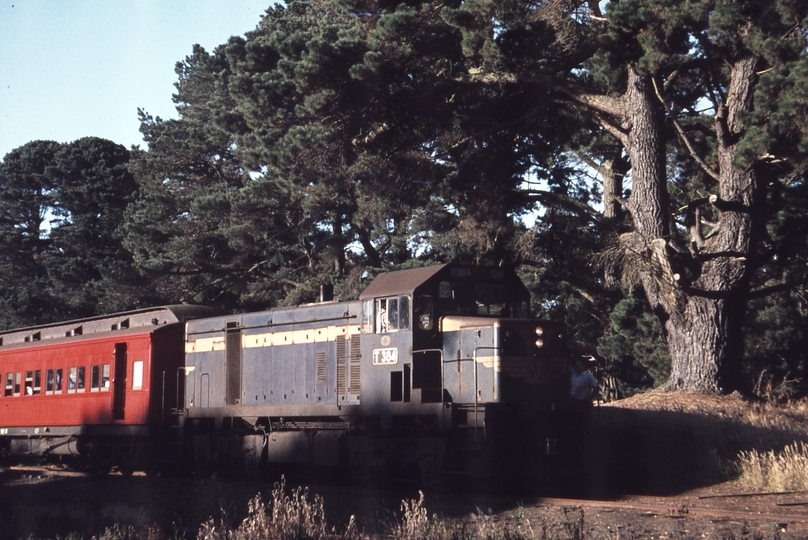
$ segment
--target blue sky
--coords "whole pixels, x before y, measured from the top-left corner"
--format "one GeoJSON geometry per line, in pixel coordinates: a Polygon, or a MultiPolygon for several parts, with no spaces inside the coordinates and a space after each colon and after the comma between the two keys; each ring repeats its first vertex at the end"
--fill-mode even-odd
{"type": "Polygon", "coordinates": [[[137,107],[142,108],[154,116],[177,117],[171,100],[176,80],[174,65],[191,53],[193,44],[198,43],[210,51],[233,35],[241,35],[255,28],[272,0],[0,0],[0,159],[13,149],[38,139],[69,142],[85,136],[103,137],[128,147],[137,144],[145,147],[138,130],[137,107]]]}

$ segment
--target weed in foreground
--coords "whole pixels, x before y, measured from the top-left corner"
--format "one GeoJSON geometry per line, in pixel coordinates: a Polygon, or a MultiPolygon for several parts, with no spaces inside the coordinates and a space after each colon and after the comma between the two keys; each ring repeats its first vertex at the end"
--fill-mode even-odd
{"type": "MultiPolygon", "coordinates": [[[[390,528],[390,537],[396,540],[515,540],[562,538],[558,536],[547,536],[548,529],[542,525],[538,532],[534,531],[529,519],[525,515],[521,506],[513,516],[504,518],[487,514],[478,508],[476,513],[472,514],[465,519],[453,520],[445,520],[434,514],[430,518],[424,505],[424,495],[420,490],[418,500],[401,501],[401,520],[390,528]]],[[[563,538],[577,538],[579,536],[564,536],[563,538]]]]}
{"type": "Polygon", "coordinates": [[[307,539],[316,540],[327,537],[323,499],[317,494],[310,500],[307,488],[300,487],[293,489],[290,495],[286,493],[285,480],[282,476],[280,482],[276,482],[269,501],[265,503],[259,494],[248,503],[248,516],[234,529],[228,526],[224,519],[217,521],[212,518],[201,525],[196,540],[290,540],[307,539]]]}

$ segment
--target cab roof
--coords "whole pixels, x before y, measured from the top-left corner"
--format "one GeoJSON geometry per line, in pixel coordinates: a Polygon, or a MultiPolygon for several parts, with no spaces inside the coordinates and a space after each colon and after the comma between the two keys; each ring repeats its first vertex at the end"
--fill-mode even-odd
{"type": "Polygon", "coordinates": [[[359,296],[360,300],[368,298],[391,296],[408,293],[412,293],[415,289],[429,280],[449,265],[447,264],[438,265],[394,271],[379,274],[359,296]]]}

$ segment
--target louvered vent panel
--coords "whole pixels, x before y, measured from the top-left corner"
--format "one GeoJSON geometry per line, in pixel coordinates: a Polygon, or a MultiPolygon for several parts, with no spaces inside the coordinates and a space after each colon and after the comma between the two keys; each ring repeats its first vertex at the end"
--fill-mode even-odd
{"type": "Polygon", "coordinates": [[[337,394],[341,395],[345,394],[346,388],[346,341],[344,336],[337,336],[336,340],[337,358],[337,394]]]}
{"type": "Polygon", "coordinates": [[[326,381],[327,375],[327,352],[317,352],[317,381],[326,381]]]}
{"type": "Polygon", "coordinates": [[[351,338],[350,361],[350,375],[349,394],[360,395],[360,368],[361,364],[360,335],[353,335],[351,338]]]}

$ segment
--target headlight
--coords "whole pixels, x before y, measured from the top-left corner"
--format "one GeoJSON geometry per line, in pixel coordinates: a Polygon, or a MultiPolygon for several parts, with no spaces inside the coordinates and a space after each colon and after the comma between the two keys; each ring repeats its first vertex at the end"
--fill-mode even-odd
{"type": "Polygon", "coordinates": [[[541,326],[537,326],[535,329],[535,332],[537,336],[543,336],[544,330],[541,326]]]}
{"type": "Polygon", "coordinates": [[[544,344],[544,343],[543,339],[539,338],[535,341],[535,344],[537,348],[541,348],[544,344]]]}

